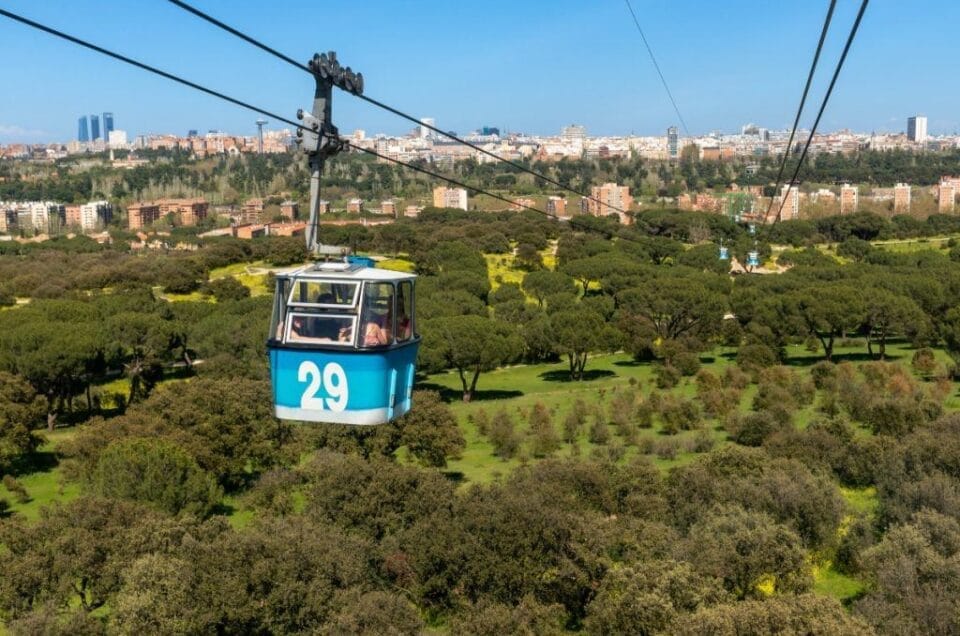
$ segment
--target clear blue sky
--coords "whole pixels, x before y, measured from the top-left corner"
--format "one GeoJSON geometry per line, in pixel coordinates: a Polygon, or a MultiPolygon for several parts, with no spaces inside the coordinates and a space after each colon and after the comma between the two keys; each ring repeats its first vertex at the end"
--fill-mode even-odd
{"type": "MultiPolygon", "coordinates": [[[[448,0],[335,0],[314,2],[194,0],[197,7],[303,61],[317,51],[336,49],[342,62],[364,73],[367,94],[417,116],[433,116],[440,127],[464,133],[486,124],[536,134],[556,133],[563,124],[581,123],[593,134],[660,134],[677,120],[622,0],[501,0],[460,2],[448,0]]],[[[692,133],[735,130],[748,121],[775,129],[790,126],[827,6],[827,0],[631,0],[692,133]]],[[[74,139],[79,115],[112,111],[118,128],[133,134],[215,129],[253,135],[256,115],[0,17],[0,142],[74,139]]],[[[3,0],[3,7],[293,118],[297,108],[310,105],[313,84],[309,76],[161,0],[3,0]]],[[[960,22],[960,2],[953,0],[872,0],[820,129],[904,131],[908,115],[927,114],[931,134],[960,131],[960,90],[953,79],[960,46],[949,29],[960,22]]],[[[404,133],[411,125],[345,94],[335,96],[334,117],[341,131],[404,133]]],[[[840,0],[805,124],[810,124],[860,1],[840,0]]]]}

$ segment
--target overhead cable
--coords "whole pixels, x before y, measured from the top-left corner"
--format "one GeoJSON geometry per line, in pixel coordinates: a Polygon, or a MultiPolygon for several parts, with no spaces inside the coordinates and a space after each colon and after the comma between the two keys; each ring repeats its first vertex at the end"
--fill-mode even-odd
{"type": "MultiPolygon", "coordinates": [[[[565,191],[578,195],[607,207],[616,212],[625,213],[623,209],[605,203],[591,195],[563,184],[557,180],[529,168],[518,162],[506,158],[464,139],[453,133],[443,130],[376,99],[360,93],[360,95],[354,95],[360,99],[460,144],[467,146],[478,152],[546,182],[565,191]]],[[[173,4],[264,51],[299,69],[312,74],[313,72],[307,65],[298,61],[268,45],[181,0],[168,0],[173,4]]]]}
{"type": "MultiPolygon", "coordinates": [[[[818,113],[791,178],[787,193],[789,196],[789,186],[796,182],[800,170],[807,155],[820,121],[831,95],[848,53],[851,47],[868,4],[870,0],[863,0],[847,40],[819,109],[818,113]]],[[[787,199],[786,195],[782,201],[774,222],[779,219],[787,199]]]]}
{"type": "MultiPolygon", "coordinates": [[[[4,16],[31,27],[89,49],[138,68],[258,113],[273,117],[300,129],[306,130],[310,129],[294,121],[283,118],[269,111],[203,86],[152,66],[96,45],[3,9],[0,9],[0,15],[4,16]]],[[[515,206],[541,214],[557,221],[557,217],[544,210],[515,201],[486,190],[407,162],[387,156],[370,149],[347,144],[350,148],[460,187],[465,188],[515,206]]],[[[613,233],[569,220],[568,223],[573,227],[579,226],[586,231],[591,231],[603,234],[610,238],[613,233]]],[[[619,236],[622,240],[638,242],[625,236],[619,236]]],[[[603,203],[605,207],[614,208],[603,203]]]]}
{"type": "Polygon", "coordinates": [[[629,0],[625,0],[628,9],[635,25],[645,46],[651,60],[658,74],[669,99],[686,135],[689,137],[690,133],[688,128],[664,76],[657,61],[652,49],[646,37],[635,12],[629,0]]]}
{"type": "Polygon", "coordinates": [[[773,195],[764,216],[764,224],[768,221],[770,212],[774,202],[776,194],[779,191],[783,174],[793,143],[799,122],[825,40],[836,4],[836,0],[831,0],[813,59],[795,117],[789,138],[779,168],[773,195]]]}

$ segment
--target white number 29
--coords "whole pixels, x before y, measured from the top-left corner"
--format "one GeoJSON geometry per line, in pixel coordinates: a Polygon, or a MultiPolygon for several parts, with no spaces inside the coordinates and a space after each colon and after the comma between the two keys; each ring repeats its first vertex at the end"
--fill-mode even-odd
{"type": "Polygon", "coordinates": [[[339,364],[332,362],[324,366],[322,373],[316,363],[308,360],[301,363],[298,370],[298,381],[305,382],[309,379],[309,383],[301,398],[301,408],[315,410],[323,410],[328,409],[335,412],[341,412],[346,408],[348,400],[348,387],[346,373],[339,364]],[[317,394],[325,384],[328,398],[317,398],[317,394]]]}

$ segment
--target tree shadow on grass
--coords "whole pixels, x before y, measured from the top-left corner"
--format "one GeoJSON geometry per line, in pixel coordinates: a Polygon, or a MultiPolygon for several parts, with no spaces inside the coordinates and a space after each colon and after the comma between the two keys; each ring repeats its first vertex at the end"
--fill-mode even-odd
{"type": "MultiPolygon", "coordinates": [[[[872,356],[866,352],[858,353],[838,353],[833,355],[832,361],[836,364],[843,362],[860,362],[881,361],[878,357],[872,356]]],[[[789,366],[806,367],[814,365],[826,359],[822,356],[810,356],[812,357],[792,358],[788,358],[784,365],[789,366]]],[[[903,358],[903,356],[889,353],[885,356],[883,361],[888,362],[895,362],[903,358]]]]}
{"type": "MultiPolygon", "coordinates": [[[[446,402],[453,402],[462,401],[463,391],[460,389],[455,389],[437,384],[426,382],[416,384],[417,390],[424,390],[435,391],[439,393],[442,400],[446,402]]],[[[471,402],[499,400],[520,397],[524,395],[523,391],[511,390],[478,390],[473,392],[471,402]]]]}
{"type": "Polygon", "coordinates": [[[20,476],[35,473],[48,473],[55,469],[59,463],[55,453],[51,451],[39,451],[19,456],[11,463],[12,476],[20,476]]]}
{"type": "MultiPolygon", "coordinates": [[[[551,370],[539,374],[540,378],[546,381],[555,382],[578,382],[578,380],[571,380],[570,373],[566,370],[551,370]]],[[[582,381],[589,381],[603,378],[616,377],[616,372],[605,369],[592,369],[590,370],[585,370],[583,374],[582,381]]]]}
{"type": "Polygon", "coordinates": [[[613,362],[614,366],[623,367],[637,367],[641,366],[645,364],[650,364],[650,361],[640,361],[630,359],[632,360],[624,360],[613,362]]]}
{"type": "Polygon", "coordinates": [[[442,475],[450,482],[455,485],[459,485],[463,483],[466,479],[464,473],[460,471],[442,471],[442,475]]]}

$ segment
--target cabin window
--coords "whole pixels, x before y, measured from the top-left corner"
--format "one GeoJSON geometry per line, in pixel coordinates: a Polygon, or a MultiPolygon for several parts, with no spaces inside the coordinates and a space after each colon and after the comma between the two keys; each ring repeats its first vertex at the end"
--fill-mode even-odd
{"type": "Polygon", "coordinates": [[[402,281],[397,286],[396,306],[397,308],[395,330],[396,328],[396,338],[398,342],[408,341],[413,335],[413,286],[411,281],[402,281]]]}
{"type": "Polygon", "coordinates": [[[340,346],[353,346],[355,334],[355,318],[351,316],[343,316],[324,314],[291,313],[287,321],[285,341],[291,343],[301,343],[320,344],[340,346]]]}
{"type": "Polygon", "coordinates": [[[282,339],[284,328],[286,321],[286,300],[290,285],[290,279],[278,278],[271,320],[270,337],[276,339],[282,339]]]}
{"type": "Polygon", "coordinates": [[[357,299],[358,283],[323,280],[301,280],[294,281],[289,297],[290,305],[327,308],[334,308],[355,307],[357,299]]]}
{"type": "Polygon", "coordinates": [[[393,322],[394,312],[395,289],[393,283],[366,282],[364,292],[364,304],[361,319],[361,330],[359,346],[366,347],[385,346],[394,343],[394,326],[393,322]]]}

